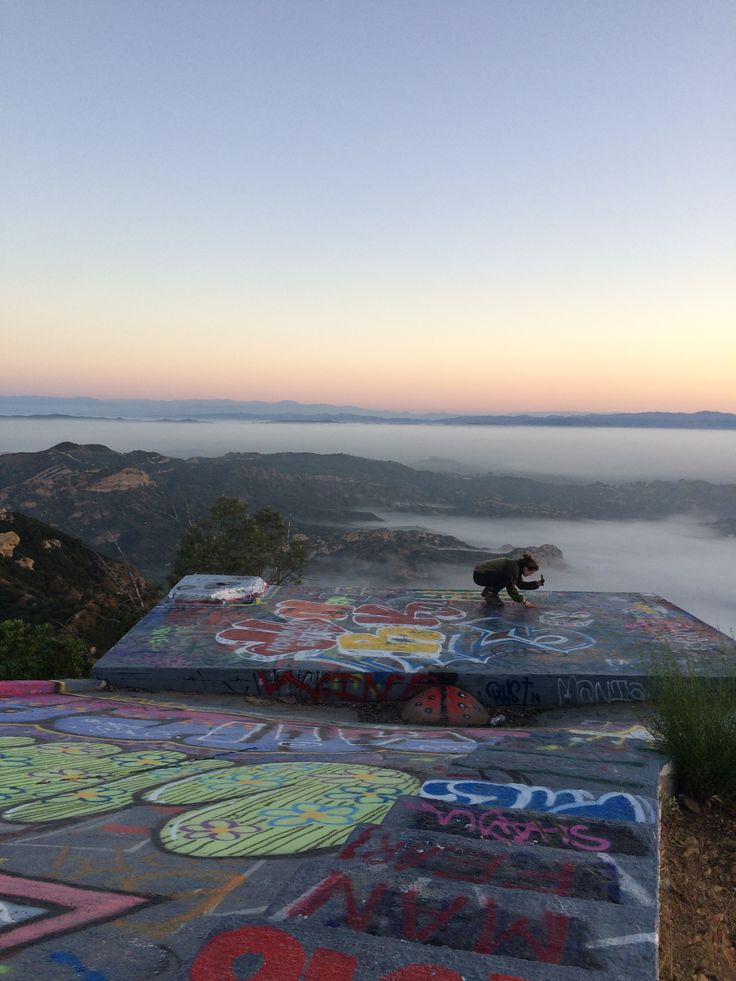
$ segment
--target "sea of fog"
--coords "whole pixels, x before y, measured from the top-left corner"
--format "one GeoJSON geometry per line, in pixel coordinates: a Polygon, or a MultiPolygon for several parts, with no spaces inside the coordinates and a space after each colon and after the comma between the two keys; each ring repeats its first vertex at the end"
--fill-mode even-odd
{"type": "MultiPolygon", "coordinates": [[[[613,482],[683,478],[736,483],[736,431],[527,427],[511,427],[234,422],[198,423],[52,419],[0,419],[0,452],[43,450],[59,442],[101,443],[119,451],[146,449],[177,457],[212,456],[241,451],[268,453],[280,451],[339,452],[436,469],[613,482]]],[[[554,544],[563,551],[565,561],[545,569],[549,588],[654,592],[728,633],[736,631],[733,577],[736,566],[736,539],[713,536],[706,528],[689,518],[661,521],[566,521],[421,517],[395,513],[381,515],[391,527],[425,527],[498,552],[503,546],[554,544]]],[[[438,585],[466,587],[470,584],[469,572],[448,565],[437,569],[438,585]]]]}
{"type": "MultiPolygon", "coordinates": [[[[517,547],[553,544],[563,551],[563,560],[544,563],[545,588],[557,590],[592,590],[655,593],[730,635],[736,635],[736,603],[734,599],[733,571],[736,566],[736,539],[714,536],[692,519],[683,517],[656,521],[564,521],[560,520],[423,516],[397,512],[378,512],[379,516],[392,528],[423,527],[442,534],[452,535],[471,545],[497,552],[517,547]]],[[[437,585],[458,588],[473,588],[470,571],[449,564],[436,569],[437,585]]],[[[543,603],[544,590],[530,599],[543,603]]]]}
{"type": "Polygon", "coordinates": [[[683,478],[736,483],[736,430],[727,431],[602,428],[400,425],[381,425],[362,423],[274,423],[229,421],[210,423],[67,419],[0,419],[0,452],[43,450],[59,442],[101,443],[119,451],[146,449],[178,457],[217,456],[233,451],[342,453],[395,461],[427,469],[478,472],[618,482],[657,479],[675,480],[683,478]]]}

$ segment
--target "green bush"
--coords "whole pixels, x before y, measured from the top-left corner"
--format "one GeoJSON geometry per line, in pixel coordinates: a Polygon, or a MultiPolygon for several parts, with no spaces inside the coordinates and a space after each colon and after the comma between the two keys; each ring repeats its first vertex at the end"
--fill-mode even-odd
{"type": "Polygon", "coordinates": [[[271,508],[263,508],[253,516],[249,515],[247,505],[236,497],[221,497],[210,507],[207,517],[188,528],[178,545],[170,579],[172,585],[186,575],[198,573],[220,575],[258,576],[275,585],[294,578],[297,582],[307,560],[303,541],[289,538],[287,529],[280,514],[271,508]]]}
{"type": "Polygon", "coordinates": [[[644,722],[654,737],[656,746],[673,762],[677,791],[701,802],[716,797],[725,802],[736,804],[736,681],[733,664],[727,662],[724,654],[720,677],[706,677],[699,673],[693,662],[678,661],[671,652],[665,651],[656,658],[653,668],[648,709],[644,722]]]}
{"type": "Polygon", "coordinates": [[[0,621],[0,680],[27,680],[60,679],[88,676],[93,661],[82,642],[68,635],[57,633],[50,624],[33,625],[17,619],[0,621]]]}

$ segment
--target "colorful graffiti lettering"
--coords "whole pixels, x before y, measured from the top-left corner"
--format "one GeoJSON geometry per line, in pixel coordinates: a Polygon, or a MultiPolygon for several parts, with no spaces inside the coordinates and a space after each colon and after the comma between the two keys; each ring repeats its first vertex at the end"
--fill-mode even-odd
{"type": "MultiPolygon", "coordinates": [[[[361,727],[266,721],[254,718],[199,713],[145,706],[143,711],[128,702],[112,709],[110,702],[90,699],[86,701],[87,713],[78,713],[76,704],[61,706],[27,702],[23,712],[0,706],[0,721],[18,721],[19,714],[24,722],[45,723],[50,731],[96,739],[100,738],[130,741],[164,740],[200,748],[233,749],[261,753],[314,751],[323,754],[341,754],[368,751],[395,750],[404,752],[467,753],[485,743],[493,744],[510,737],[527,738],[529,733],[506,730],[475,729],[453,730],[415,730],[405,727],[361,727]]],[[[31,737],[4,737],[0,744],[0,761],[5,750],[14,746],[32,745],[31,737]]],[[[377,701],[381,701],[386,690],[377,685],[374,693],[377,701]]],[[[340,675],[341,684],[352,684],[353,678],[340,675]]],[[[321,676],[328,684],[329,676],[321,676]]],[[[361,686],[365,678],[359,675],[361,686]]],[[[118,750],[109,749],[110,755],[118,750]]]]}
{"type": "Polygon", "coordinates": [[[569,630],[562,634],[553,633],[524,624],[517,624],[498,618],[487,618],[479,627],[471,623],[464,625],[461,631],[450,638],[448,646],[452,654],[485,661],[499,654],[521,649],[530,649],[547,653],[566,654],[593,646],[595,642],[591,637],[576,631],[569,630]]]}
{"type": "Polygon", "coordinates": [[[278,602],[275,606],[274,611],[277,616],[292,620],[342,621],[348,618],[354,609],[351,605],[345,605],[332,602],[317,602],[306,600],[294,599],[278,602]]]}
{"type": "Polygon", "coordinates": [[[231,628],[217,633],[216,638],[218,643],[232,646],[235,654],[263,660],[298,654],[326,650],[334,646],[336,636],[340,628],[327,623],[313,624],[305,627],[294,624],[274,622],[255,619],[247,619],[235,622],[231,628]]]}
{"type": "Polygon", "coordinates": [[[375,604],[365,604],[356,608],[353,615],[353,621],[356,625],[367,626],[379,626],[383,624],[396,626],[407,625],[432,628],[438,626],[444,621],[456,621],[463,620],[466,615],[464,611],[455,606],[426,602],[411,602],[405,606],[403,610],[399,611],[385,605],[375,604]]]}
{"type": "Polygon", "coordinates": [[[608,704],[617,702],[646,701],[646,690],[642,681],[627,679],[608,679],[602,680],[580,679],[573,676],[557,678],[558,700],[560,705],[608,704]]]}
{"type": "MultiPolygon", "coordinates": [[[[258,966],[248,975],[240,975],[244,981],[317,981],[328,978],[332,981],[353,981],[364,958],[323,946],[317,946],[310,955],[300,941],[283,930],[273,926],[256,925],[243,927],[218,934],[200,951],[191,968],[190,981],[210,981],[214,978],[235,978],[235,964],[249,955],[258,961],[258,966]]],[[[463,981],[463,975],[453,969],[423,961],[419,963],[409,963],[375,976],[375,981],[463,981]]],[[[526,981],[519,975],[503,974],[493,971],[487,975],[487,981],[526,981]]]]}
{"type": "Polygon", "coordinates": [[[559,611],[552,610],[541,612],[538,617],[539,622],[548,625],[559,627],[586,627],[592,625],[594,621],[593,616],[589,613],[581,611],[559,611]]]}
{"type": "Polygon", "coordinates": [[[384,867],[389,872],[399,873],[414,869],[438,879],[482,885],[493,885],[514,891],[525,891],[617,903],[622,900],[618,871],[612,863],[593,859],[585,865],[543,854],[530,849],[493,851],[470,847],[464,842],[458,845],[431,838],[407,839],[405,830],[395,831],[374,827],[365,829],[339,852],[337,862],[357,861],[364,867],[384,867]]]}
{"type": "Polygon", "coordinates": [[[392,882],[380,881],[365,888],[347,872],[337,871],[330,874],[275,915],[276,920],[313,916],[326,907],[331,925],[412,942],[430,943],[481,954],[509,955],[554,964],[567,964],[591,968],[600,966],[587,949],[587,929],[584,922],[559,912],[547,911],[539,918],[508,909],[486,893],[477,898],[469,894],[430,898],[426,891],[413,887],[398,887],[392,882]]]}
{"type": "Polygon", "coordinates": [[[374,633],[344,633],[337,638],[337,650],[346,655],[362,654],[377,658],[390,657],[406,665],[407,670],[411,670],[410,661],[400,658],[401,654],[410,655],[423,661],[437,659],[442,649],[443,635],[437,631],[409,626],[381,627],[374,633]]]}
{"type": "Polygon", "coordinates": [[[401,802],[409,828],[424,831],[437,831],[465,838],[496,841],[518,846],[535,845],[586,852],[611,853],[640,856],[651,853],[651,844],[631,827],[590,821],[567,820],[558,816],[547,816],[544,820],[534,817],[526,817],[521,812],[506,811],[492,807],[474,807],[443,803],[437,800],[407,799],[401,802]]]}
{"type": "Polygon", "coordinates": [[[558,814],[570,814],[623,821],[654,823],[657,815],[656,804],[641,796],[620,792],[597,795],[593,792],[582,789],[553,790],[549,788],[516,783],[500,784],[485,781],[463,780],[437,780],[424,782],[421,791],[422,797],[453,803],[480,805],[512,809],[527,809],[558,814]]]}

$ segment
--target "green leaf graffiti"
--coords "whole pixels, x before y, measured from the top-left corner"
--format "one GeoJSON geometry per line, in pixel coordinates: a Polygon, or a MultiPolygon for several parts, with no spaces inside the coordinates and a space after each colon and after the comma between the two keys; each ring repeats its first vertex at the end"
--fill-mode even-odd
{"type": "Polygon", "coordinates": [[[298,762],[249,765],[237,765],[227,760],[192,758],[181,752],[157,750],[126,752],[116,745],[90,742],[40,744],[30,737],[0,737],[0,805],[3,819],[16,823],[39,823],[78,819],[120,809],[140,801],[177,807],[204,806],[187,810],[166,822],[157,836],[163,849],[176,854],[209,858],[282,856],[336,847],[344,842],[358,823],[380,823],[397,797],[419,793],[419,780],[399,771],[355,764],[298,762]]]}
{"type": "Polygon", "coordinates": [[[282,856],[335,847],[343,843],[358,823],[380,823],[398,796],[418,793],[419,780],[398,771],[367,766],[319,763],[279,763],[237,767],[225,772],[199,775],[147,793],[143,798],[160,803],[218,802],[180,815],[166,822],[159,834],[160,843],[169,851],[184,855],[211,858],[282,856]]]}
{"type": "Polygon", "coordinates": [[[184,753],[165,751],[142,751],[123,753],[118,746],[95,743],[55,743],[35,745],[33,741],[8,745],[7,740],[0,738],[0,805],[5,807],[2,818],[17,823],[35,823],[73,818],[81,818],[126,806],[132,802],[137,792],[171,779],[231,765],[224,760],[190,760],[184,753]]]}

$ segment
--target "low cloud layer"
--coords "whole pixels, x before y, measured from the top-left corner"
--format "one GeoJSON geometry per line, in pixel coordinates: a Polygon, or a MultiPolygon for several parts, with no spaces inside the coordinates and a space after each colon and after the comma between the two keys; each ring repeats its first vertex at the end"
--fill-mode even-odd
{"type": "MultiPolygon", "coordinates": [[[[436,532],[455,536],[469,544],[496,552],[510,546],[553,544],[562,549],[564,560],[543,566],[547,588],[563,590],[593,590],[655,593],[728,634],[736,634],[736,606],[733,601],[734,588],[732,579],[736,546],[734,539],[715,537],[691,519],[681,518],[658,521],[558,521],[523,519],[491,519],[427,517],[421,519],[412,514],[393,512],[380,514],[388,527],[423,527],[436,532]]],[[[432,587],[473,588],[471,570],[452,565],[432,565],[432,587]]],[[[376,583],[375,569],[370,571],[370,578],[363,578],[360,584],[376,583]]],[[[427,579],[415,582],[417,587],[428,587],[427,579]]],[[[350,581],[357,585],[361,570],[353,570],[357,575],[350,581]]]]}

